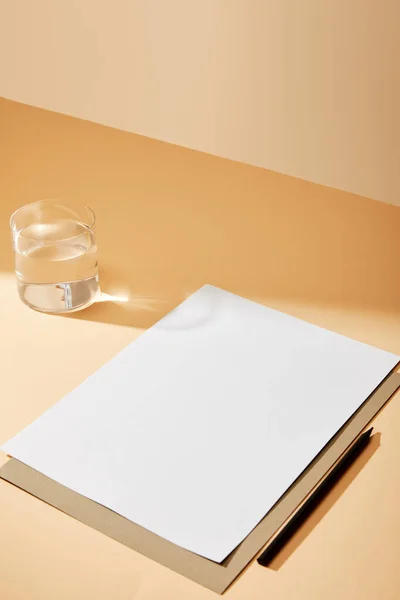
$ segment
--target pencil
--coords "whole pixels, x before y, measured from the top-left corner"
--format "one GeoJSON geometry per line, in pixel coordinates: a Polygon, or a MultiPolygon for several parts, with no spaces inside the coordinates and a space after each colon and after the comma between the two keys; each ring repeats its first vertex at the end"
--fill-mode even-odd
{"type": "Polygon", "coordinates": [[[368,444],[373,428],[371,428],[363,433],[343,456],[338,463],[288,522],[285,526],[264,551],[257,559],[258,563],[263,566],[267,566],[294,534],[295,532],[314,510],[319,503],[327,494],[368,444]]]}

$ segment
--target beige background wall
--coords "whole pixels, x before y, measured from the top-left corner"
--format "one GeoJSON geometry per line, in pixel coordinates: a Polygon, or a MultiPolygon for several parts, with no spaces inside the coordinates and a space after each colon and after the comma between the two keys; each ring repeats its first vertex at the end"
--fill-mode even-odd
{"type": "Polygon", "coordinates": [[[399,34],[400,2],[395,0],[129,0],[0,0],[0,96],[98,122],[351,191],[384,201],[400,204],[400,38],[399,34]]]}

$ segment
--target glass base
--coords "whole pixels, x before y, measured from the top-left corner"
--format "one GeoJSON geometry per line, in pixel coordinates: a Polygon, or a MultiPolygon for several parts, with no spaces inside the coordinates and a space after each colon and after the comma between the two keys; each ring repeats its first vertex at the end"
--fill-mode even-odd
{"type": "Polygon", "coordinates": [[[61,313],[69,313],[84,309],[94,303],[98,295],[100,290],[97,276],[77,281],[66,282],[51,284],[40,284],[28,283],[18,280],[18,292],[21,299],[27,306],[37,311],[56,314],[61,313]]]}

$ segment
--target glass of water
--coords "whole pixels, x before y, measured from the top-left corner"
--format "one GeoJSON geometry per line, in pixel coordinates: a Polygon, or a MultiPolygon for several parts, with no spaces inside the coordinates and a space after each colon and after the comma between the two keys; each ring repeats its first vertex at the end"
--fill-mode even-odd
{"type": "Polygon", "coordinates": [[[94,232],[95,216],[93,211],[85,205],[65,206],[53,200],[44,200],[25,205],[12,214],[10,221],[15,258],[15,268],[19,295],[22,301],[30,307],[39,311],[54,313],[65,313],[83,309],[94,302],[99,292],[97,249],[94,232]]]}

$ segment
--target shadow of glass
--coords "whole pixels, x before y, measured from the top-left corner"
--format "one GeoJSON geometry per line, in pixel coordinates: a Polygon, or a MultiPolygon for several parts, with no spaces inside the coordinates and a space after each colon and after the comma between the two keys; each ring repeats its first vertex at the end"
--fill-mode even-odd
{"type": "Polygon", "coordinates": [[[323,500],[318,504],[313,512],[310,516],[301,526],[280,552],[274,558],[267,568],[278,571],[296,550],[312,532],[318,524],[340,498],[369,461],[380,445],[381,434],[377,433],[371,437],[370,442],[363,452],[349,468],[340,480],[323,500]]]}
{"type": "Polygon", "coordinates": [[[122,294],[109,294],[103,291],[97,300],[89,307],[83,311],[62,315],[69,318],[100,322],[137,328],[146,329],[152,326],[158,321],[175,306],[166,300],[142,296],[130,296],[122,294]]]}

